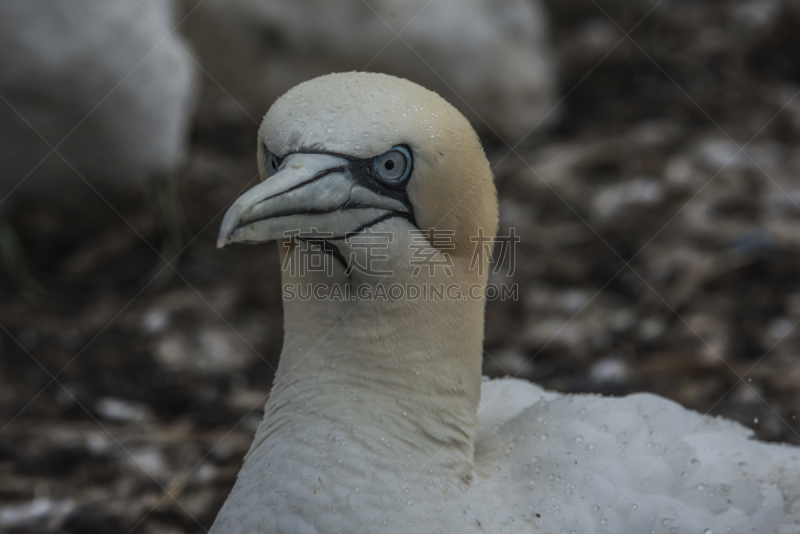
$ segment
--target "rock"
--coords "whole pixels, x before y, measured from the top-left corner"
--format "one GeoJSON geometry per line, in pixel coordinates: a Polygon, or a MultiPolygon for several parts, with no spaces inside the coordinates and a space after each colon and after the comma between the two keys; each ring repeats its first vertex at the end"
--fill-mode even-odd
{"type": "Polygon", "coordinates": [[[660,180],[641,178],[617,184],[603,188],[594,197],[592,201],[593,215],[602,221],[606,221],[613,218],[622,212],[635,207],[647,207],[657,205],[664,199],[664,192],[660,180]]]}
{"type": "Polygon", "coordinates": [[[589,374],[591,379],[595,382],[600,384],[609,383],[620,383],[626,380],[630,372],[628,367],[622,360],[615,358],[605,358],[594,363],[590,368],[589,374]]]}
{"type": "Polygon", "coordinates": [[[246,368],[256,355],[246,340],[228,327],[224,326],[194,330],[190,335],[172,333],[159,340],[154,353],[155,359],[167,369],[178,371],[185,371],[205,373],[230,372],[246,368]]]}
{"type": "Polygon", "coordinates": [[[140,422],[152,420],[152,414],[148,406],[144,404],[132,402],[127,400],[116,398],[107,397],[100,400],[95,407],[95,410],[100,417],[109,421],[122,422],[140,422]]]}
{"type": "Polygon", "coordinates": [[[667,329],[667,325],[663,318],[656,316],[645,317],[639,324],[638,331],[639,338],[645,341],[652,341],[660,337],[667,329]]]}
{"type": "Polygon", "coordinates": [[[168,463],[162,450],[156,446],[146,446],[126,451],[122,456],[126,464],[135,471],[140,472],[147,478],[154,478],[163,483],[167,482],[171,473],[168,467],[168,463]]]}
{"type": "Polygon", "coordinates": [[[56,500],[45,497],[40,497],[26,503],[14,504],[7,504],[0,507],[0,526],[9,529],[27,529],[39,531],[57,531],[66,518],[74,508],[74,504],[68,500],[56,500]]]}
{"type": "Polygon", "coordinates": [[[145,332],[151,334],[159,333],[165,330],[169,325],[169,315],[166,310],[158,308],[154,308],[147,311],[142,318],[142,327],[145,332]]]}

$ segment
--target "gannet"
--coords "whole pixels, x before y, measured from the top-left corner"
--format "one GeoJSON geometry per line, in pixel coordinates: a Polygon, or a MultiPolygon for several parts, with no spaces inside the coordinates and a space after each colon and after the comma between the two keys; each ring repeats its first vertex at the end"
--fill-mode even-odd
{"type": "Polygon", "coordinates": [[[480,260],[474,261],[472,236],[494,236],[499,209],[490,169],[477,135],[463,116],[438,95],[411,82],[382,74],[349,73],[327,75],[298,85],[276,101],[266,115],[258,134],[258,161],[263,181],[237,199],[223,218],[218,245],[278,240],[284,265],[293,253],[307,260],[320,251],[330,258],[330,270],[283,270],[284,289],[294,284],[342,284],[355,290],[346,298],[300,298],[284,291],[285,340],[274,384],[260,425],[237,480],[212,529],[214,534],[263,532],[284,534],[359,533],[585,533],[625,534],[800,533],[800,448],[754,441],[751,432],[733,421],[701,415],[650,393],[617,398],[553,393],[521,379],[481,379],[484,300],[479,291],[464,299],[470,288],[483,288],[487,279],[480,260]],[[378,286],[440,284],[456,288],[444,298],[375,298],[378,286]],[[429,236],[427,246],[449,254],[449,262],[429,271],[412,262],[421,235],[429,236]],[[364,238],[372,238],[389,235],[370,263],[359,255],[364,238]],[[450,235],[446,245],[433,235],[450,235]]]}
{"type": "Polygon", "coordinates": [[[27,298],[40,298],[45,292],[26,265],[21,243],[6,215],[26,199],[42,206],[76,209],[89,213],[84,202],[98,193],[118,207],[117,195],[151,189],[157,198],[162,231],[161,256],[172,259],[182,247],[182,215],[173,178],[184,156],[197,87],[194,64],[179,36],[169,34],[174,31],[172,0],[3,0],[0,4],[0,234],[6,246],[0,249],[0,264],[12,282],[27,298]]]}
{"type": "Polygon", "coordinates": [[[548,41],[548,18],[539,0],[339,0],[272,1],[248,0],[191,0],[184,4],[193,11],[186,21],[186,31],[204,66],[222,85],[258,113],[264,113],[278,96],[302,81],[333,71],[368,70],[404,77],[449,96],[452,102],[486,132],[494,130],[511,143],[516,143],[540,121],[555,118],[556,80],[553,54],[548,41]]]}
{"type": "Polygon", "coordinates": [[[131,190],[149,178],[171,172],[180,164],[187,138],[196,87],[194,65],[178,36],[168,37],[174,26],[171,0],[59,0],[46,1],[6,0],[0,3],[0,97],[0,193],[3,197],[13,191],[15,200],[20,193],[66,201],[66,197],[93,194],[76,172],[102,191],[131,190]],[[54,147],[67,162],[52,152],[54,147]]]}

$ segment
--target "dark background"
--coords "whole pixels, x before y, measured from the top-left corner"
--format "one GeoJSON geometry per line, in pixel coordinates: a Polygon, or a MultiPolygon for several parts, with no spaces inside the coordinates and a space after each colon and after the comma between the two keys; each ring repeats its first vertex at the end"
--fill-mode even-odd
{"type": "MultiPolygon", "coordinates": [[[[491,376],[516,375],[559,391],[613,394],[653,391],[701,412],[733,418],[752,428],[759,439],[800,443],[800,204],[800,8],[792,1],[717,2],[701,0],[664,2],[641,21],[653,4],[642,1],[592,2],[551,0],[545,5],[550,19],[549,38],[558,75],[557,118],[510,153],[508,146],[490,132],[483,135],[500,194],[502,234],[514,226],[520,238],[513,275],[493,277],[493,282],[518,284],[520,300],[488,303],[484,371],[491,376]]],[[[202,90],[192,125],[188,157],[177,176],[187,247],[171,269],[158,258],[164,235],[152,210],[159,200],[151,193],[136,191],[115,196],[111,204],[93,197],[76,207],[56,208],[29,200],[10,212],[30,270],[46,291],[34,294],[5,273],[0,285],[0,530],[34,532],[200,532],[209,527],[232,485],[258,422],[282,344],[279,266],[275,245],[214,249],[216,234],[225,207],[256,180],[255,144],[257,125],[216,82],[201,74],[202,90]],[[8,520],[15,513],[31,516],[21,523],[8,520]]]]}

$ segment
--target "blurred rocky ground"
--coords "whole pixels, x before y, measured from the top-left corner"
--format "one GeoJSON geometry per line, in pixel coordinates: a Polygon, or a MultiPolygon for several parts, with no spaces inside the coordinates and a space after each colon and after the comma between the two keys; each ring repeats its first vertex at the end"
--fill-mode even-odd
{"type": "MultiPolygon", "coordinates": [[[[485,373],[518,375],[560,391],[617,394],[652,390],[699,411],[734,418],[752,428],[760,439],[800,443],[800,174],[800,4],[790,1],[550,0],[551,36],[563,100],[554,110],[554,123],[522,141],[484,138],[501,196],[501,235],[513,228],[521,239],[514,258],[491,281],[519,285],[519,300],[488,303],[485,373]]],[[[29,266],[47,290],[23,297],[11,279],[3,279],[0,292],[0,532],[153,533],[204,532],[232,485],[257,424],[281,346],[282,332],[278,261],[275,246],[214,248],[215,235],[226,204],[256,181],[254,140],[258,123],[207,78],[193,129],[190,156],[179,177],[189,247],[172,266],[159,261],[160,227],[142,199],[154,205],[159,198],[133,193],[106,201],[96,198],[69,212],[29,203],[10,215],[25,244],[29,266]]]]}

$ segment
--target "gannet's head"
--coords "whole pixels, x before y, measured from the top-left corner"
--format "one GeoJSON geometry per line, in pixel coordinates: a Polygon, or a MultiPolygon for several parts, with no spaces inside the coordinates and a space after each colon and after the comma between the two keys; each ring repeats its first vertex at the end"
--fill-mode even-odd
{"type": "Polygon", "coordinates": [[[218,247],[232,242],[253,243],[281,239],[290,231],[329,233],[338,238],[395,217],[405,218],[421,230],[433,229],[452,233],[455,248],[448,253],[469,256],[475,244],[469,241],[482,228],[486,236],[494,236],[497,222],[497,200],[489,165],[476,134],[466,119],[437,94],[406,80],[382,74],[366,73],[330,74],[298,85],[277,100],[266,114],[259,132],[258,161],[262,182],[241,196],[226,213],[220,230],[218,247]]]}

